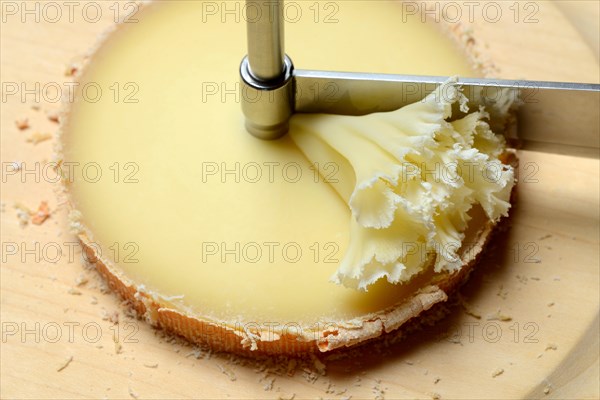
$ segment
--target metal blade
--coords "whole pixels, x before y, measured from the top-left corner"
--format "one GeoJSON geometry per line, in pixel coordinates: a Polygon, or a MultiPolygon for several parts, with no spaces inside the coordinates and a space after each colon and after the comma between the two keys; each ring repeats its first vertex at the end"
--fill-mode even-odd
{"type": "MultiPolygon", "coordinates": [[[[528,149],[535,150],[598,157],[600,152],[600,85],[592,84],[533,81],[460,78],[459,82],[470,101],[470,106],[484,105],[492,115],[492,125],[504,123],[493,119],[501,113],[494,113],[510,102],[518,103],[518,136],[528,149]]],[[[449,78],[441,77],[300,70],[295,70],[295,112],[340,114],[345,115],[362,115],[374,112],[391,111],[422,99],[449,78]]]]}

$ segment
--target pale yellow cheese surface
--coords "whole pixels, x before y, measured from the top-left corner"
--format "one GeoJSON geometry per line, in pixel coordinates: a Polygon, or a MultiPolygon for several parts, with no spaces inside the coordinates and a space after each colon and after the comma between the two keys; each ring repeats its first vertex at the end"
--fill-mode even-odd
{"type": "MultiPolygon", "coordinates": [[[[92,82],[103,90],[101,100],[92,103],[93,87],[85,98],[80,94],[72,108],[63,134],[64,160],[73,164],[72,200],[95,239],[103,247],[103,256],[113,260],[128,278],[154,292],[173,297],[176,307],[219,320],[310,324],[320,320],[349,319],[397,303],[407,289],[380,281],[366,293],[332,284],[329,279],[345,253],[349,237],[349,208],[308,162],[288,137],[274,143],[257,140],[244,131],[237,89],[239,63],[245,52],[245,22],[242,14],[207,14],[205,2],[160,2],[136,14],[137,22],[121,26],[94,54],[80,83],[92,82]]],[[[464,76],[473,75],[463,55],[433,28],[418,21],[402,24],[401,6],[396,2],[337,1],[336,23],[324,22],[326,1],[318,4],[322,12],[317,21],[308,3],[300,2],[302,17],[286,24],[286,50],[298,68],[464,76]]]]}

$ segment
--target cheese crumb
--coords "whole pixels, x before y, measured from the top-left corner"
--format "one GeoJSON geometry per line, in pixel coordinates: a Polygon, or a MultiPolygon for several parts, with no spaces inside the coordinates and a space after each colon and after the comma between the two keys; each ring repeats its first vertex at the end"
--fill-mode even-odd
{"type": "Polygon", "coordinates": [[[47,116],[48,120],[55,123],[59,123],[59,113],[55,111],[49,111],[47,114],[47,116]]]}
{"type": "Polygon", "coordinates": [[[544,394],[547,395],[549,394],[551,390],[549,386],[546,386],[543,391],[544,394]]]}
{"type": "Polygon", "coordinates": [[[76,75],[79,69],[79,68],[78,64],[74,63],[72,63],[68,65],[67,66],[64,73],[66,77],[72,77],[76,75]]]}
{"type": "Polygon", "coordinates": [[[15,124],[19,130],[24,130],[30,128],[29,121],[27,118],[20,118],[15,121],[15,124]]]}
{"type": "Polygon", "coordinates": [[[28,225],[30,218],[31,214],[33,214],[33,213],[29,208],[25,206],[20,203],[16,203],[14,206],[17,211],[17,217],[19,221],[20,226],[23,228],[28,225]]]}
{"type": "Polygon", "coordinates": [[[232,370],[227,367],[220,364],[217,364],[218,367],[224,375],[226,375],[230,380],[231,381],[236,381],[237,379],[236,375],[235,374],[232,370]]]}
{"type": "Polygon", "coordinates": [[[545,351],[552,350],[556,351],[558,348],[558,346],[554,343],[550,343],[546,346],[545,351]]]}
{"type": "Polygon", "coordinates": [[[46,201],[42,201],[39,206],[37,211],[32,215],[31,220],[32,224],[36,225],[40,225],[44,223],[50,216],[50,210],[47,202],[46,201]]]}
{"type": "Polygon", "coordinates": [[[293,358],[289,360],[287,368],[287,375],[291,377],[294,376],[296,368],[297,362],[297,360],[293,358]]]}
{"type": "Polygon", "coordinates": [[[32,134],[25,140],[29,143],[34,143],[32,144],[36,145],[40,143],[51,139],[52,135],[48,133],[44,133],[36,132],[32,134]]]}
{"type": "Polygon", "coordinates": [[[131,387],[128,387],[128,392],[131,398],[136,399],[140,398],[139,397],[139,396],[136,392],[135,393],[131,387]]]}
{"type": "Polygon", "coordinates": [[[466,300],[461,294],[458,294],[458,300],[465,313],[477,319],[481,319],[481,314],[477,308],[473,306],[469,303],[466,300]]]}
{"type": "Polygon", "coordinates": [[[313,365],[319,374],[324,375],[322,376],[326,375],[326,365],[322,362],[313,354],[311,354],[311,358],[313,362],[313,365]]]}
{"type": "Polygon", "coordinates": [[[77,279],[76,277],[75,284],[78,288],[79,287],[86,285],[88,283],[88,279],[82,274],[81,273],[77,279]]]}
{"type": "Polygon", "coordinates": [[[486,316],[486,320],[489,321],[500,321],[507,322],[512,320],[512,317],[508,315],[502,313],[500,309],[499,309],[493,314],[489,314],[486,316]]]}
{"type": "Polygon", "coordinates": [[[57,370],[57,372],[61,372],[62,371],[70,365],[70,364],[73,360],[73,356],[70,356],[57,370]]]}
{"type": "Polygon", "coordinates": [[[116,354],[121,354],[123,346],[122,345],[119,341],[117,336],[116,333],[113,333],[113,335],[114,349],[116,354]]]}
{"type": "Polygon", "coordinates": [[[273,389],[273,385],[275,380],[275,378],[270,378],[264,386],[263,385],[263,390],[266,391],[271,391],[273,389]]]}

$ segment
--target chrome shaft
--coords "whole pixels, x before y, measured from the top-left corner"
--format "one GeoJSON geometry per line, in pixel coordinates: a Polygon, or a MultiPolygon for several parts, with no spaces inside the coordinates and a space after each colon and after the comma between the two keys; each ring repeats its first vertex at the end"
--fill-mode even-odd
{"type": "Polygon", "coordinates": [[[257,80],[267,82],[274,80],[278,80],[284,72],[284,30],[283,7],[283,0],[272,1],[262,0],[246,0],[248,61],[251,75],[257,80]]]}

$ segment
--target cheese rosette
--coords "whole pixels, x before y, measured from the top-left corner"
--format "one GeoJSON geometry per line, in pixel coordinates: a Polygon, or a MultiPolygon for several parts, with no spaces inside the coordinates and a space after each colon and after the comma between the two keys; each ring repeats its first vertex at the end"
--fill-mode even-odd
{"type": "Polygon", "coordinates": [[[513,167],[502,163],[498,157],[506,150],[505,138],[492,132],[486,120],[490,117],[482,108],[468,114],[467,100],[455,78],[451,78],[422,100],[394,111],[358,116],[315,114],[298,114],[293,116],[290,125],[290,135],[302,152],[320,171],[351,211],[351,229],[348,249],[331,280],[350,288],[364,290],[382,277],[394,284],[408,281],[433,263],[435,272],[459,270],[462,264],[458,252],[462,245],[469,219],[469,210],[479,203],[490,222],[508,214],[511,190],[515,182],[513,167]],[[459,110],[462,118],[452,120],[452,114],[459,110]],[[331,165],[337,170],[331,177],[331,165]]]}

